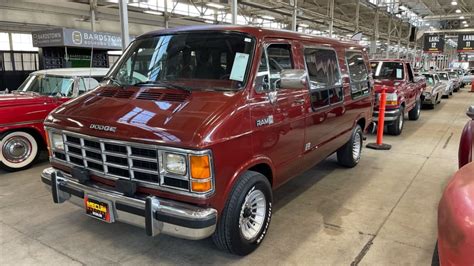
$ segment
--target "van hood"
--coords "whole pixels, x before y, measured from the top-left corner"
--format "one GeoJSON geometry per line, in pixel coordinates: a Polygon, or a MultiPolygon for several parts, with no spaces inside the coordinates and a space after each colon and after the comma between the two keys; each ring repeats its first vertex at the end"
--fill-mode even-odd
{"type": "Polygon", "coordinates": [[[30,94],[25,94],[21,93],[23,94],[8,94],[0,95],[0,108],[12,107],[21,106],[33,105],[49,103],[53,101],[52,100],[51,98],[47,96],[30,94]]]}
{"type": "Polygon", "coordinates": [[[227,119],[236,108],[241,91],[235,92],[213,91],[201,91],[195,90],[189,93],[178,90],[161,88],[145,88],[131,87],[126,89],[114,87],[102,87],[66,103],[52,112],[45,122],[46,126],[56,127],[87,135],[112,139],[142,142],[150,142],[158,145],[165,144],[176,146],[197,147],[212,139],[207,131],[213,125],[212,130],[221,121],[227,119]]]}

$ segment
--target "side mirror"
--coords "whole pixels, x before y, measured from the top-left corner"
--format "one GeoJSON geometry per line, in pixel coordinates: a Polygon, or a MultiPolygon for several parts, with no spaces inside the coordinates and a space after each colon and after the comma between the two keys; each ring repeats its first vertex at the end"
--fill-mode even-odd
{"type": "Polygon", "coordinates": [[[468,117],[469,117],[474,120],[474,106],[470,106],[467,111],[466,113],[468,117]]]}
{"type": "Polygon", "coordinates": [[[302,69],[286,69],[281,71],[280,76],[280,87],[282,88],[297,89],[301,89],[305,88],[307,81],[306,76],[307,78],[306,71],[302,69]]]}

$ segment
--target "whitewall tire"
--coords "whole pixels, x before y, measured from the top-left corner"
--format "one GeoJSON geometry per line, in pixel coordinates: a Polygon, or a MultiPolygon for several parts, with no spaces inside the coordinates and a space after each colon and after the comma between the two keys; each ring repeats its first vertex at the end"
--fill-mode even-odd
{"type": "Polygon", "coordinates": [[[26,132],[20,131],[13,131],[0,136],[0,167],[7,171],[16,171],[25,169],[29,167],[33,164],[37,157],[39,152],[38,144],[35,138],[30,134],[26,132]]]}

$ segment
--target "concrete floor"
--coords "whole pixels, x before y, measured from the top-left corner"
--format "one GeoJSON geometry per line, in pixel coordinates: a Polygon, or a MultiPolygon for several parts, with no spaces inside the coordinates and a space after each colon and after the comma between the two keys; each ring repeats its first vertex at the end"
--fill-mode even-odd
{"type": "MultiPolygon", "coordinates": [[[[467,119],[465,112],[468,105],[474,103],[474,94],[470,94],[465,90],[444,101],[434,110],[423,110],[419,122],[407,121],[403,134],[399,137],[385,136],[385,142],[393,145],[392,151],[377,151],[365,149],[360,163],[355,169],[343,169],[337,165],[333,156],[275,192],[275,210],[269,232],[266,239],[258,250],[245,258],[238,257],[216,250],[210,239],[195,242],[177,239],[163,235],[153,238],[147,237],[143,230],[124,224],[106,224],[85,216],[82,210],[69,204],[54,205],[50,195],[43,186],[39,177],[41,170],[49,165],[45,160],[31,169],[17,173],[0,172],[0,264],[122,264],[129,265],[158,264],[269,264],[273,265],[302,264],[317,264],[348,265],[352,263],[366,265],[406,264],[417,265],[427,265],[431,263],[431,257],[436,238],[436,215],[439,198],[449,178],[457,170],[457,153],[460,134],[467,119]]],[[[374,141],[375,136],[368,136],[368,141],[374,141]]]]}

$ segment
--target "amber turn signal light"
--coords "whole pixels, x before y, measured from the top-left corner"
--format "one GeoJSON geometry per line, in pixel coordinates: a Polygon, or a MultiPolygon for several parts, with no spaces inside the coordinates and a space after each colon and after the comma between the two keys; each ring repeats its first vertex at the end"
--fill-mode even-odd
{"type": "MultiPolygon", "coordinates": [[[[190,155],[191,173],[191,177],[195,179],[206,179],[211,177],[210,163],[209,156],[207,155],[202,155],[198,156],[192,155],[191,157],[190,155]]],[[[193,185],[194,187],[194,182],[193,185]]]]}
{"type": "Polygon", "coordinates": [[[206,192],[211,190],[212,189],[212,185],[211,180],[207,180],[209,181],[202,182],[192,181],[192,191],[195,192],[206,192]]]}

